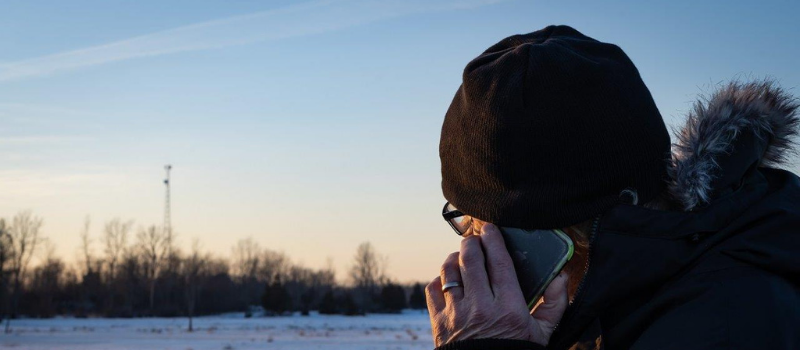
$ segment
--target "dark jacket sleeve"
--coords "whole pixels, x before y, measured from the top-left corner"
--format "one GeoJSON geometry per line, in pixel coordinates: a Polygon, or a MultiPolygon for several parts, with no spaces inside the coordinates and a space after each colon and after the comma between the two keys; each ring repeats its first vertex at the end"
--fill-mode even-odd
{"type": "Polygon", "coordinates": [[[435,350],[543,350],[546,348],[536,343],[521,340],[503,339],[469,339],[449,343],[436,348],[435,350]]]}

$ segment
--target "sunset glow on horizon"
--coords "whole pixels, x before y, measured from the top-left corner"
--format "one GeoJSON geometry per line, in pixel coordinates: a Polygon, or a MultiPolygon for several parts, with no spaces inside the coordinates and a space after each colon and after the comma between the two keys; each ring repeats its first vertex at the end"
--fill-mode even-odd
{"type": "Polygon", "coordinates": [[[330,261],[343,282],[357,245],[368,240],[388,260],[387,273],[398,282],[430,281],[446,256],[459,248],[459,239],[441,218],[442,204],[438,147],[441,123],[468,61],[505,36],[533,31],[551,24],[569,24],[590,37],[619,45],[636,65],[668,124],[677,125],[695,97],[715,84],[743,76],[774,76],[786,88],[800,87],[800,73],[793,62],[800,50],[798,21],[779,33],[758,25],[770,17],[791,18],[797,11],[780,13],[739,3],[720,8],[684,0],[659,6],[633,1],[618,12],[593,3],[555,8],[546,2],[513,0],[383,1],[281,1],[269,2],[170,2],[148,1],[84,4],[55,2],[47,5],[21,2],[0,13],[0,217],[7,219],[26,209],[45,219],[42,231],[59,256],[72,263],[78,256],[84,219],[90,216],[94,254],[101,254],[100,238],[103,224],[116,218],[135,221],[131,242],[139,228],[164,222],[164,166],[171,163],[171,221],[181,249],[188,250],[194,238],[212,254],[226,258],[237,241],[251,237],[263,248],[285,253],[292,261],[313,268],[325,268],[330,261]],[[726,12],[750,11],[754,21],[727,21],[726,12]]]}

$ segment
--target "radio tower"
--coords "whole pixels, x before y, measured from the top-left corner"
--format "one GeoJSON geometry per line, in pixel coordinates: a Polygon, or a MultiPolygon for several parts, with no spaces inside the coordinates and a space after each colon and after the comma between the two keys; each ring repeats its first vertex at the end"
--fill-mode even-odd
{"type": "Polygon", "coordinates": [[[172,236],[171,218],[170,209],[170,173],[172,166],[170,165],[165,165],[166,175],[164,182],[166,191],[165,196],[164,222],[163,227],[165,233],[168,240],[171,240],[172,236]]]}

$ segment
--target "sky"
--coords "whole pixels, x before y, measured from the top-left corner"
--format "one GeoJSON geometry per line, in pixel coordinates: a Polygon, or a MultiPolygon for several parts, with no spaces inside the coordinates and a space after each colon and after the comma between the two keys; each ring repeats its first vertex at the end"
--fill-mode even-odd
{"type": "Polygon", "coordinates": [[[251,237],[263,247],[287,253],[294,261],[316,269],[332,261],[342,279],[358,244],[369,240],[388,260],[387,272],[400,282],[432,280],[447,254],[458,249],[460,240],[443,221],[438,146],[442,120],[460,82],[463,67],[489,46],[509,35],[531,32],[551,24],[569,24],[590,37],[619,45],[634,62],[668,125],[678,125],[696,97],[733,78],[774,78],[796,94],[800,79],[796,63],[800,53],[800,3],[793,1],[672,1],[666,2],[618,1],[442,0],[235,1],[47,1],[7,0],[0,3],[0,217],[8,218],[25,209],[44,218],[43,232],[67,261],[76,257],[83,220],[90,215],[94,254],[101,254],[99,240],[103,223],[117,217],[135,220],[136,226],[161,225],[164,213],[164,164],[172,164],[172,223],[182,248],[197,238],[205,250],[226,257],[237,240],[251,237]]]}

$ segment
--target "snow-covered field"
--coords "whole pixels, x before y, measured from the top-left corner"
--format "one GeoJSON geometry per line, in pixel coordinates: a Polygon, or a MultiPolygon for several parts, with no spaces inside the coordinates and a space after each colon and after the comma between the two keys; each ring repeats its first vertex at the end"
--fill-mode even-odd
{"type": "Polygon", "coordinates": [[[271,349],[303,350],[308,349],[351,349],[355,350],[380,349],[433,349],[427,312],[409,311],[399,315],[371,315],[364,317],[326,316],[314,314],[308,316],[243,318],[242,314],[233,314],[194,318],[195,332],[187,332],[187,320],[182,318],[98,319],[83,319],[59,318],[42,320],[36,319],[12,320],[13,334],[0,334],[0,349],[33,349],[62,350],[71,349],[92,350],[107,349],[112,350],[135,349],[213,350],[271,349]]]}

